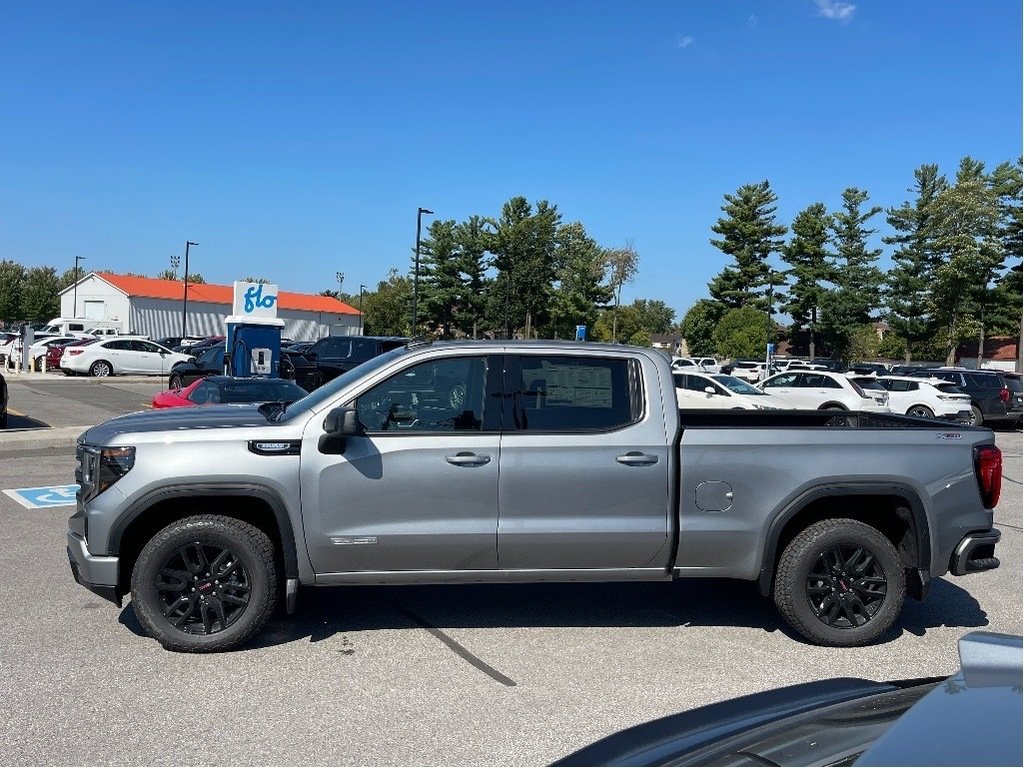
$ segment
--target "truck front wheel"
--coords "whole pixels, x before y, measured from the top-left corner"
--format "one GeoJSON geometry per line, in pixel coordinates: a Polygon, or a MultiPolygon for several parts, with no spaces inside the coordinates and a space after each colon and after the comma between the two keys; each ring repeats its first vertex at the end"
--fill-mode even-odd
{"type": "Polygon", "coordinates": [[[278,591],[273,544],[263,531],[238,519],[223,516],[199,515],[176,521],[158,532],[143,548],[133,569],[131,583],[132,605],[146,632],[169,650],[188,652],[209,652],[229,650],[239,646],[258,632],[274,610],[278,591]]]}
{"type": "Polygon", "coordinates": [[[779,562],[774,585],[774,601],[783,618],[799,633],[814,643],[830,646],[857,646],[872,642],[890,628],[901,611],[906,593],[905,573],[893,544],[878,530],[864,523],[850,519],[830,519],[814,523],[799,533],[784,550],[779,562]]]}

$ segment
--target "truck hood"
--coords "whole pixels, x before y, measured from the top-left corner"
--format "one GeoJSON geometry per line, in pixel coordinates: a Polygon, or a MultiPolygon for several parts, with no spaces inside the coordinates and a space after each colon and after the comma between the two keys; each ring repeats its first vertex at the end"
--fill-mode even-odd
{"type": "Polygon", "coordinates": [[[233,405],[174,408],[135,412],[114,418],[87,430],[78,438],[78,442],[96,445],[107,445],[120,435],[161,432],[167,431],[178,433],[191,430],[206,430],[227,428],[262,427],[274,426],[260,413],[256,404],[233,405]]]}

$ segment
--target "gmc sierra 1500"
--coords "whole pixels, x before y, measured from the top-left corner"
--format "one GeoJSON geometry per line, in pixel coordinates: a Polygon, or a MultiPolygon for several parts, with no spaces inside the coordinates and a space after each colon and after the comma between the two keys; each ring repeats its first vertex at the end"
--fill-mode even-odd
{"type": "Polygon", "coordinates": [[[410,344],[370,360],[289,406],[217,407],[128,414],[90,429],[78,441],[79,508],[69,521],[68,553],[76,581],[118,604],[127,592],[143,627],[169,650],[212,651],[236,647],[257,633],[282,597],[291,612],[299,586],[434,583],[624,580],[669,580],[679,577],[727,577],[754,581],[796,631],[816,644],[857,645],[874,641],[898,619],[906,594],[923,600],[932,577],[994,568],[999,533],[992,526],[1001,481],[1001,455],[989,430],[907,417],[822,411],[679,412],[669,361],[654,350],[599,344],[490,341],[410,344]]]}

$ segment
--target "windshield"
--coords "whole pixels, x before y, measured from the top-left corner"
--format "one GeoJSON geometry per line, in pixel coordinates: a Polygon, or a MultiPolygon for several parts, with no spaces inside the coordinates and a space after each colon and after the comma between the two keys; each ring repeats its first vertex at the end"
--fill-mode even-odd
{"type": "Polygon", "coordinates": [[[730,390],[738,394],[763,396],[767,394],[745,381],[729,375],[720,374],[711,376],[711,378],[722,384],[730,390]]]}
{"type": "Polygon", "coordinates": [[[325,402],[333,398],[338,392],[357,380],[388,364],[407,352],[403,346],[373,358],[353,368],[310,393],[305,397],[288,406],[288,410],[280,415],[280,421],[289,421],[299,413],[316,409],[325,402]]]}

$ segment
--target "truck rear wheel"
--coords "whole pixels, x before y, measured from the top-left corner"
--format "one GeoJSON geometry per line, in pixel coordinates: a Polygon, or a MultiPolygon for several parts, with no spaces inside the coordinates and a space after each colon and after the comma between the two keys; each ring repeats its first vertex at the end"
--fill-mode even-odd
{"type": "Polygon", "coordinates": [[[784,550],[777,568],[774,587],[774,601],[782,616],[792,628],[814,643],[830,646],[854,646],[867,644],[875,640],[892,626],[901,611],[906,593],[905,573],[893,544],[878,530],[864,523],[850,519],[830,519],[815,523],[800,532],[784,550]]]}
{"type": "Polygon", "coordinates": [[[176,521],[160,531],[143,547],[133,570],[131,582],[132,606],[146,632],[169,650],[188,652],[209,652],[229,650],[239,646],[260,630],[275,608],[278,590],[273,544],[263,531],[240,520],[224,516],[200,515],[176,521]]]}

